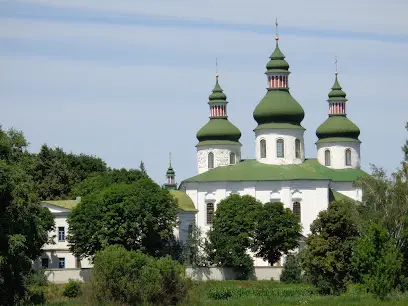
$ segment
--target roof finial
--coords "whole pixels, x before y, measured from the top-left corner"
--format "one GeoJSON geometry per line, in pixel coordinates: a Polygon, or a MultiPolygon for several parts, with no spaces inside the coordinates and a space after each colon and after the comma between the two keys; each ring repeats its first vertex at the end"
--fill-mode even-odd
{"type": "Polygon", "coordinates": [[[171,152],[169,152],[169,164],[171,168],[171,152]]]}
{"type": "Polygon", "coordinates": [[[335,68],[336,68],[335,73],[336,77],[338,74],[338,58],[339,57],[335,56],[335,68]]]}
{"type": "Polygon", "coordinates": [[[278,31],[278,20],[277,17],[275,22],[276,30],[276,34],[275,38],[276,42],[276,45],[278,45],[279,36],[278,31]]]}
{"type": "Polygon", "coordinates": [[[218,70],[218,59],[216,56],[216,81],[218,84],[218,79],[219,75],[218,70]]]}

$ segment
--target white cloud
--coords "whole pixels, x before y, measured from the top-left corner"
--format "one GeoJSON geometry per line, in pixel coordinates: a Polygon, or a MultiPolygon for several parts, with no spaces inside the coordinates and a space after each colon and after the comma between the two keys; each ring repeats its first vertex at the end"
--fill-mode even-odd
{"type": "Polygon", "coordinates": [[[370,0],[350,0],[338,1],[316,0],[307,1],[299,0],[285,1],[257,0],[249,1],[225,0],[189,1],[175,0],[171,1],[163,0],[142,1],[126,0],[58,0],[19,0],[20,2],[46,4],[51,6],[80,8],[100,11],[133,14],[138,13],[160,16],[167,16],[193,20],[208,19],[226,23],[274,25],[275,16],[279,18],[282,27],[294,27],[306,29],[333,30],[337,31],[342,30],[358,32],[366,32],[388,34],[401,34],[408,35],[408,20],[405,15],[408,10],[408,2],[403,0],[395,0],[391,1],[383,0],[374,1],[370,0]]]}

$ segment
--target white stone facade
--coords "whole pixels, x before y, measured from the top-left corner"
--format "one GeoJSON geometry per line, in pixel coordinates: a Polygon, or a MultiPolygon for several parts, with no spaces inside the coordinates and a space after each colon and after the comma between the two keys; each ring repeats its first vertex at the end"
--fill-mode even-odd
{"type": "Polygon", "coordinates": [[[290,129],[262,129],[260,130],[255,130],[256,144],[256,157],[257,161],[262,163],[279,165],[292,164],[302,164],[305,158],[304,143],[304,130],[290,129]],[[278,157],[278,152],[277,148],[278,144],[278,139],[283,140],[283,157],[278,157]],[[261,153],[261,140],[264,140],[266,145],[266,157],[263,157],[261,153]],[[300,147],[297,153],[296,151],[296,140],[300,140],[300,147]]]}
{"type": "Polygon", "coordinates": [[[320,164],[329,168],[336,169],[360,168],[360,142],[334,142],[330,143],[317,143],[317,158],[320,164]],[[330,152],[330,161],[327,166],[326,159],[328,154],[326,151],[330,152]],[[346,162],[346,154],[350,154],[348,165],[346,162]],[[350,150],[350,153],[346,153],[346,150],[350,150]]]}
{"type": "Polygon", "coordinates": [[[241,144],[232,144],[230,145],[223,145],[201,146],[197,146],[197,161],[198,173],[200,174],[209,170],[209,166],[211,166],[209,160],[209,154],[212,153],[214,158],[213,163],[213,168],[220,166],[225,166],[230,165],[231,153],[235,154],[235,163],[238,163],[241,159],[241,144]]]}

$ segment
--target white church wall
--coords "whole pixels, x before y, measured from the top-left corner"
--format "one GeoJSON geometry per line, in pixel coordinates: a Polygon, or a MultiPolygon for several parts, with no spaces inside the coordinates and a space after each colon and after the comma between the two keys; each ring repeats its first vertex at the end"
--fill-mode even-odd
{"type": "Polygon", "coordinates": [[[360,168],[360,143],[356,142],[346,142],[342,143],[336,142],[338,143],[317,143],[317,158],[320,164],[325,165],[325,151],[328,150],[330,151],[330,166],[326,166],[329,168],[335,169],[360,168]],[[346,167],[346,152],[347,148],[351,150],[351,165],[346,167]]]}
{"type": "Polygon", "coordinates": [[[208,165],[208,155],[211,151],[214,155],[214,168],[221,166],[225,166],[230,165],[230,153],[235,153],[235,163],[238,163],[241,159],[241,147],[240,143],[235,145],[223,145],[201,146],[197,147],[197,159],[198,175],[209,170],[208,165]]]}
{"type": "Polygon", "coordinates": [[[303,162],[305,158],[304,145],[304,137],[303,139],[304,130],[286,129],[288,130],[280,129],[264,129],[255,131],[256,141],[256,158],[258,162],[269,164],[275,164],[279,165],[284,164],[299,164],[303,162]],[[277,139],[284,139],[284,158],[277,157],[277,139]],[[266,158],[261,158],[260,142],[263,138],[266,142],[266,158]],[[299,139],[301,144],[300,153],[300,158],[296,158],[295,149],[295,139],[299,139]]]}
{"type": "Polygon", "coordinates": [[[332,182],[331,184],[331,188],[332,188],[336,191],[341,193],[357,201],[362,201],[362,192],[361,188],[357,188],[353,186],[353,182],[332,182]]]}

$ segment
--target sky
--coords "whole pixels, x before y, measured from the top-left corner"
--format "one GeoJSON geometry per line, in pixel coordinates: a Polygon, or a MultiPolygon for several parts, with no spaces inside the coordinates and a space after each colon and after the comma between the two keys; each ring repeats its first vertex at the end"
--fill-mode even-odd
{"type": "Polygon", "coordinates": [[[196,133],[209,119],[208,97],[215,84],[215,62],[218,57],[219,81],[230,102],[228,110],[229,120],[241,129],[242,158],[255,158],[253,110],[266,93],[265,65],[274,48],[275,18],[279,20],[279,45],[290,65],[290,92],[307,113],[302,124],[306,129],[305,135],[306,157],[316,158],[316,129],[327,117],[328,110],[327,95],[334,81],[334,57],[338,57],[339,80],[349,100],[347,106],[348,117],[361,128],[361,152],[362,168],[370,173],[370,164],[384,167],[389,173],[399,167],[402,156],[401,146],[408,135],[405,129],[408,113],[406,89],[408,85],[408,0],[351,0],[338,1],[316,0],[305,1],[239,0],[173,1],[144,0],[0,0],[0,123],[3,127],[21,129],[30,143],[29,151],[38,152],[42,144],[63,148],[65,152],[83,153],[100,157],[112,168],[138,168],[142,159],[149,175],[160,184],[164,182],[170,151],[177,181],[196,175],[196,133]]]}

